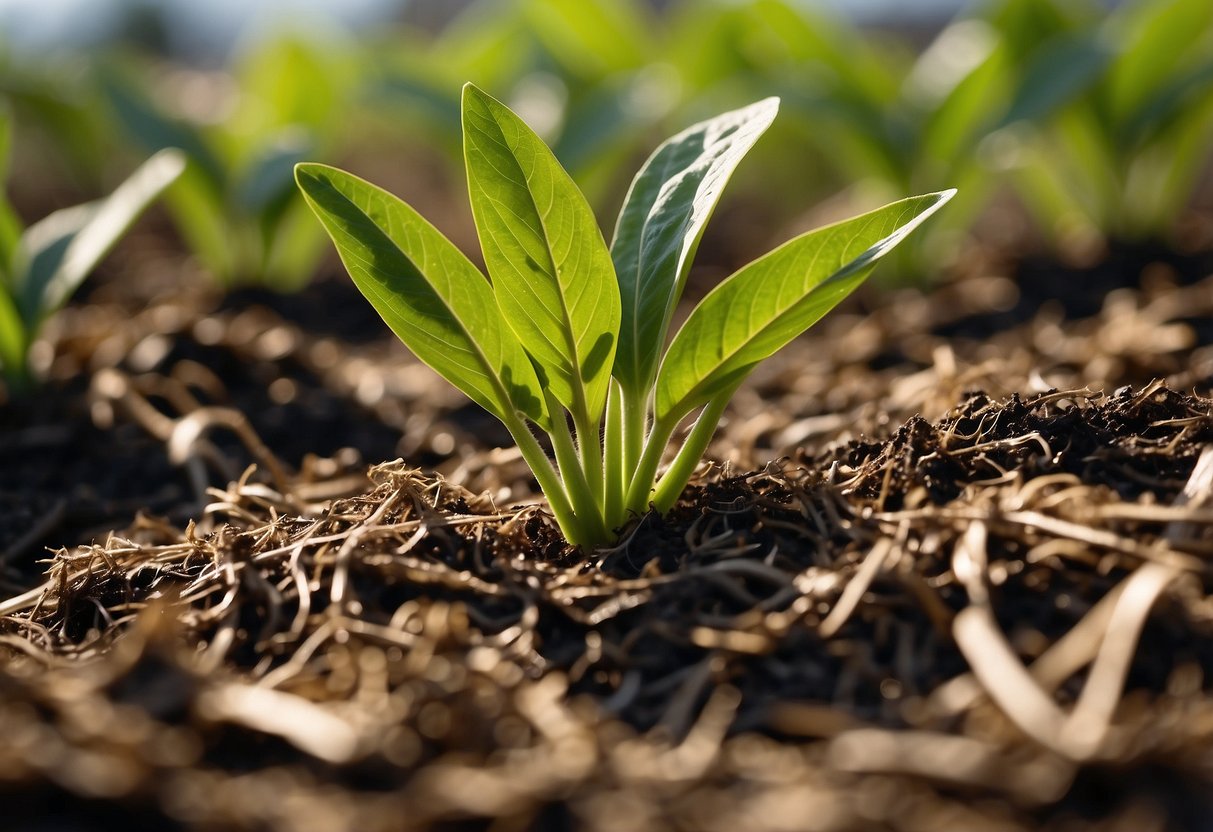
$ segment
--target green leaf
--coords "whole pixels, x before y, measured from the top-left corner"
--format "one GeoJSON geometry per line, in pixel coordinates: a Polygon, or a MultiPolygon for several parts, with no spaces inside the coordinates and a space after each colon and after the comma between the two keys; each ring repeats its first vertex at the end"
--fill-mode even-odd
{"type": "Polygon", "coordinates": [[[620,320],[619,292],[609,252],[586,200],[546,145],[510,110],[469,83],[463,93],[464,146],[474,218],[500,311],[537,364],[554,397],[580,419],[596,424],[604,408],[620,320]]]}
{"type": "Polygon", "coordinates": [[[449,93],[445,84],[432,81],[418,73],[411,73],[409,68],[396,68],[385,72],[383,76],[370,83],[368,94],[373,106],[388,112],[390,108],[398,109],[407,115],[407,123],[410,128],[422,127],[435,134],[445,149],[461,146],[460,122],[461,114],[459,101],[449,93]]]}
{"type": "Polygon", "coordinates": [[[705,297],[674,338],[658,373],[655,414],[659,421],[677,420],[745,377],[756,364],[775,353],[817,321],[865,279],[880,259],[950,198],[954,190],[900,200],[875,211],[799,236],[736,272],[705,297]]]}
{"type": "MultiPolygon", "coordinates": [[[[391,55],[391,61],[404,60],[424,64],[427,76],[433,81],[442,81],[443,90],[468,79],[482,85],[510,84],[532,69],[535,33],[520,2],[502,2],[498,0],[474,0],[460,5],[461,10],[434,38],[423,44],[421,38],[404,44],[414,55],[391,55]]],[[[458,125],[459,103],[456,99],[456,126],[458,125]]],[[[400,52],[400,47],[392,47],[392,53],[400,52]]]]}
{"type": "Polygon", "coordinates": [[[567,104],[558,138],[553,141],[552,151],[566,169],[574,173],[583,191],[587,190],[587,174],[602,169],[612,189],[618,186],[618,167],[621,162],[631,162],[631,152],[644,137],[645,130],[662,114],[663,107],[637,103],[644,100],[643,85],[653,83],[643,71],[615,77],[571,97],[567,104]]]}
{"type": "Polygon", "coordinates": [[[529,24],[550,53],[573,73],[597,80],[616,72],[622,72],[642,66],[653,52],[650,21],[646,19],[642,5],[632,0],[524,0],[523,7],[529,24]]]}
{"type": "Polygon", "coordinates": [[[288,292],[300,290],[312,279],[326,244],[326,235],[322,226],[318,225],[303,198],[288,204],[276,223],[272,238],[268,242],[264,270],[268,284],[279,291],[288,292]]]}
{"type": "Polygon", "coordinates": [[[341,120],[333,118],[343,103],[342,93],[349,75],[343,50],[334,43],[323,45],[287,34],[265,42],[245,55],[235,70],[237,85],[241,93],[238,108],[232,115],[229,130],[255,142],[268,131],[294,125],[318,130],[339,125],[341,120]]]}
{"type": "Polygon", "coordinates": [[[236,187],[236,202],[248,215],[257,215],[270,210],[280,212],[294,193],[294,167],[315,149],[315,142],[307,131],[300,129],[288,129],[280,131],[255,154],[236,187]]]}
{"type": "Polygon", "coordinates": [[[456,247],[409,206],[391,194],[345,172],[323,165],[306,162],[296,167],[296,179],[309,205],[327,230],[355,284],[398,337],[419,358],[488,411],[503,419],[519,410],[542,427],[549,425],[542,388],[522,347],[500,318],[489,282],[456,247]]]}
{"type": "Polygon", "coordinates": [[[656,373],[656,367],[674,309],[682,293],[691,262],[708,221],[733,170],[776,117],[778,98],[769,98],[738,110],[732,111],[690,127],[663,143],[650,157],[632,182],[619,218],[611,248],[622,301],[620,339],[613,373],[633,395],[647,389],[656,373]]]}
{"type": "Polygon", "coordinates": [[[1191,119],[1201,119],[1203,110],[1213,98],[1213,60],[1202,63],[1153,89],[1149,100],[1136,110],[1119,131],[1117,138],[1123,147],[1131,148],[1159,138],[1170,138],[1182,130],[1184,124],[1191,119]]]}
{"type": "Polygon", "coordinates": [[[182,173],[186,163],[183,154],[174,148],[157,153],[142,165],[109,196],[96,202],[57,211],[29,228],[20,241],[15,257],[13,284],[17,293],[19,310],[31,330],[44,317],[61,307],[75,290],[151,202],[182,173]]]}
{"type": "Polygon", "coordinates": [[[155,152],[167,148],[177,148],[185,152],[196,166],[204,173],[208,183],[219,193],[224,191],[225,176],[224,167],[199,130],[187,123],[170,117],[160,112],[135,84],[117,71],[106,71],[100,76],[101,87],[112,109],[127,132],[148,152],[155,152]]]}
{"type": "Polygon", "coordinates": [[[6,376],[12,377],[20,375],[23,371],[27,346],[27,330],[11,295],[0,287],[0,370],[6,376]]]}
{"type": "Polygon", "coordinates": [[[1085,32],[1072,36],[1059,36],[1042,46],[1028,61],[1018,88],[998,127],[1003,127],[1018,121],[1041,121],[1089,91],[1104,74],[1112,59],[1112,52],[1095,32],[1085,32]]]}
{"type": "Polygon", "coordinates": [[[922,129],[921,149],[923,156],[936,162],[944,170],[951,171],[974,165],[977,155],[975,150],[989,125],[997,117],[999,104],[1007,99],[1012,82],[1005,49],[995,49],[952,90],[927,117],[922,129]]]}
{"type": "Polygon", "coordinates": [[[0,107],[0,290],[9,284],[13,256],[23,229],[22,225],[6,196],[4,191],[10,158],[12,134],[11,123],[7,109],[0,107]]]}
{"type": "MultiPolygon", "coordinates": [[[[280,244],[289,244],[293,241],[282,240],[285,220],[292,208],[301,209],[304,215],[311,214],[303,205],[295,184],[294,169],[314,149],[312,138],[308,132],[299,128],[289,128],[280,132],[259,149],[238,181],[234,202],[246,219],[251,231],[254,225],[256,245],[251,247],[259,262],[244,264],[249,273],[232,275],[237,278],[256,277],[285,292],[298,288],[312,275],[305,273],[313,267],[316,259],[304,259],[309,255],[318,255],[321,249],[315,245],[292,252],[288,259],[298,256],[296,263],[305,271],[304,275],[291,275],[276,269],[284,260],[281,254],[274,256],[280,244]],[[271,267],[271,259],[279,261],[271,267]]],[[[310,216],[304,216],[305,224],[319,243],[323,244],[323,235],[310,216]]]]}
{"type": "Polygon", "coordinates": [[[974,148],[992,120],[1002,114],[999,109],[1009,96],[1013,80],[1008,50],[993,27],[981,20],[967,19],[949,25],[935,40],[915,65],[909,81],[912,100],[922,113],[920,154],[945,170],[971,165],[975,162],[974,148]]]}
{"type": "Polygon", "coordinates": [[[0,191],[0,287],[7,287],[11,285],[13,260],[23,231],[22,224],[4,193],[0,191]]]}
{"type": "Polygon", "coordinates": [[[62,263],[71,242],[96,215],[100,205],[98,201],[62,209],[51,214],[30,226],[22,236],[14,253],[12,283],[14,298],[23,320],[32,328],[41,316],[43,288],[62,263]]]}
{"type": "Polygon", "coordinates": [[[1108,105],[1117,124],[1130,120],[1140,109],[1151,106],[1157,96],[1177,74],[1188,66],[1184,59],[1191,54],[1207,55],[1213,19],[1213,5],[1206,0],[1170,0],[1159,2],[1129,4],[1121,10],[1116,33],[1121,52],[1111,67],[1108,76],[1108,105]]]}
{"type": "Polygon", "coordinates": [[[247,278],[248,274],[241,271],[248,267],[241,248],[233,240],[234,233],[229,218],[230,209],[223,194],[216,190],[210,177],[192,158],[177,183],[167,191],[165,199],[178,230],[191,252],[221,283],[229,284],[240,278],[247,278]]]}

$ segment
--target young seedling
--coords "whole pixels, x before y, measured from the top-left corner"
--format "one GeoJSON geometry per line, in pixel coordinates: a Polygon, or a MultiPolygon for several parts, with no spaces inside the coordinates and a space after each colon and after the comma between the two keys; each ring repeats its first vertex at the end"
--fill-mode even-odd
{"type": "Polygon", "coordinates": [[[185,157],[177,150],[165,150],[151,157],[111,194],[100,200],[56,211],[25,229],[3,194],[9,138],[8,123],[0,113],[0,370],[10,394],[27,391],[32,383],[29,364],[29,350],[45,320],[64,305],[77,288],[149,204],[183,172],[185,157]]]}
{"type": "Polygon", "coordinates": [[[256,285],[282,292],[298,291],[312,278],[325,239],[299,197],[293,181],[293,165],[316,154],[330,152],[337,125],[343,123],[346,82],[345,53],[290,38],[269,42],[247,56],[232,76],[237,93],[232,111],[213,123],[173,111],[145,80],[163,75],[142,64],[106,63],[98,71],[100,89],[119,127],[146,153],[175,146],[188,157],[187,170],[165,195],[165,203],[191,253],[222,286],[256,285]]]}
{"type": "Polygon", "coordinates": [[[530,466],[569,542],[590,546],[606,542],[631,513],[669,510],[692,475],[732,394],[754,367],[807,329],[862,282],[881,258],[953,195],[947,191],[906,199],[858,217],[799,236],[736,272],[702,300],[662,354],[672,317],[703,230],[732,171],[776,116],[778,101],[771,98],[692,126],[660,145],[632,182],[609,250],[585,198],[543,142],[509,109],[469,83],[462,94],[464,147],[472,208],[491,282],[449,241],[403,201],[353,175],[324,165],[305,163],[296,168],[297,183],[334,243],[353,280],[395,333],[417,356],[505,424],[530,466]],[[658,476],[666,447],[683,422],[698,411],[698,417],[663,474],[658,476]],[[555,467],[532,433],[533,426],[550,437],[555,467]]]}

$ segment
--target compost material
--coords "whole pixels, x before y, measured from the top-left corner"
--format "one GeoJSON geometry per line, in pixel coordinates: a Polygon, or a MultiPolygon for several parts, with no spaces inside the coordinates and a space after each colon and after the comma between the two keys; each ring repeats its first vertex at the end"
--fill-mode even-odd
{"type": "MultiPolygon", "coordinates": [[[[14,470],[35,470],[16,438],[6,445],[5,499],[27,518],[5,520],[7,597],[0,601],[0,778],[11,828],[250,830],[541,829],[635,830],[1208,829],[1213,793],[1213,450],[1213,351],[1201,344],[1213,317],[1213,282],[1152,260],[1094,311],[1045,302],[1027,310],[1012,280],[978,275],[930,295],[910,293],[845,309],[756,376],[734,405],[707,462],[670,515],[632,518],[614,547],[588,553],[568,547],[535,497],[525,467],[492,425],[387,341],[311,331],[281,307],[155,298],[120,331],[101,302],[66,312],[47,373],[64,406],[42,442],[75,463],[42,482],[109,467],[119,486],[64,487],[58,517],[43,509],[47,489],[17,492],[14,470]],[[87,378],[76,390],[53,378],[87,378]]],[[[4,437],[39,435],[36,409],[7,414],[4,437]]]]}

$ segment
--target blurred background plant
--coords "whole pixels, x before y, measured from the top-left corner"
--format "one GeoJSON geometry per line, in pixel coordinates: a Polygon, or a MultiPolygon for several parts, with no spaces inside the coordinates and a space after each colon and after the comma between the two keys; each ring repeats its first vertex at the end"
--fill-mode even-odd
{"type": "Polygon", "coordinates": [[[1213,131],[1213,7],[1205,0],[995,0],[914,4],[811,2],[807,0],[480,0],[462,3],[374,0],[345,4],[343,21],[320,22],[336,5],[297,0],[259,5],[254,27],[238,32],[239,4],[218,4],[230,13],[228,28],[201,25],[203,12],[183,2],[131,2],[105,26],[80,26],[93,41],[88,50],[54,49],[69,33],[33,31],[34,3],[12,2],[0,20],[0,93],[9,100],[19,122],[12,199],[51,209],[104,180],[107,166],[173,145],[188,154],[189,168],[166,196],[182,242],[220,285],[258,284],[284,291],[300,288],[319,272],[320,236],[290,187],[290,167],[301,157],[338,163],[400,192],[413,203],[439,203],[429,213],[461,243],[472,240],[461,179],[458,94],[469,80],[507,101],[547,140],[604,216],[618,206],[630,171],[659,137],[705,115],[778,94],[785,114],[735,180],[732,194],[704,242],[707,266],[725,270],[796,231],[911,193],[956,185],[960,193],[946,218],[900,254],[888,273],[903,281],[939,280],[977,246],[1018,255],[1044,244],[1056,257],[1097,256],[1109,240],[1151,240],[1173,246],[1208,245],[1207,218],[1210,148],[1213,131]]]}
{"type": "Polygon", "coordinates": [[[165,148],[142,165],[105,198],[55,211],[26,227],[3,193],[8,170],[11,122],[7,113],[0,109],[0,373],[10,394],[28,392],[37,380],[31,366],[31,349],[42,325],[67,302],[78,287],[152,201],[181,175],[186,163],[182,152],[165,148]]]}
{"type": "Polygon", "coordinates": [[[1109,14],[1097,5],[1049,0],[1010,1],[993,20],[1011,47],[1016,92],[986,143],[995,168],[1006,170],[1039,228],[1061,246],[1112,237],[1130,241],[1171,239],[1200,188],[1208,187],[1208,167],[1213,140],[1213,4],[1199,0],[1159,0],[1122,3],[1109,14]]]}
{"type": "Polygon", "coordinates": [[[117,128],[141,153],[175,147],[184,151],[190,161],[186,173],[166,196],[180,235],[197,258],[224,287],[254,283],[287,292],[302,287],[314,273],[320,252],[321,231],[305,212],[293,186],[293,167],[297,162],[330,154],[344,127],[352,68],[344,48],[284,35],[263,43],[239,57],[225,74],[165,66],[162,61],[129,52],[100,61],[99,83],[117,128]]]}

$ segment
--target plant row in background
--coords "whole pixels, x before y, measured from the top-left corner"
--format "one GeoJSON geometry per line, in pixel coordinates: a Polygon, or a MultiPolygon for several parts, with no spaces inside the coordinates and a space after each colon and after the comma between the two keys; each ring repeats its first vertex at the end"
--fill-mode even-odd
{"type": "Polygon", "coordinates": [[[301,158],[344,159],[378,142],[398,168],[411,164],[400,144],[444,148],[452,167],[461,160],[459,89],[468,79],[500,96],[534,126],[600,209],[623,198],[615,172],[633,162],[662,130],[768,95],[782,96],[785,116],[766,140],[766,152],[738,182],[734,199],[758,204],[773,223],[794,225],[806,205],[847,190],[852,206],[865,207],[947,182],[961,188],[956,206],[931,231],[907,247],[897,266],[906,278],[924,274],[971,228],[996,191],[1011,190],[1055,243],[1098,236],[1137,239],[1171,234],[1199,184],[1213,138],[1213,4],[1200,0],[1130,0],[1109,12],[1095,0],[987,0],[923,45],[898,32],[865,32],[796,0],[675,2],[659,14],[640,0],[487,0],[473,4],[435,34],[406,28],[359,43],[279,38],[241,55],[229,74],[165,69],[161,61],[127,51],[67,69],[10,58],[0,62],[0,88],[29,134],[40,132],[70,163],[85,188],[98,188],[110,160],[177,146],[189,156],[189,168],[167,196],[182,239],[221,284],[259,283],[289,291],[311,279],[322,251],[319,235],[292,188],[290,169],[301,158]]]}

